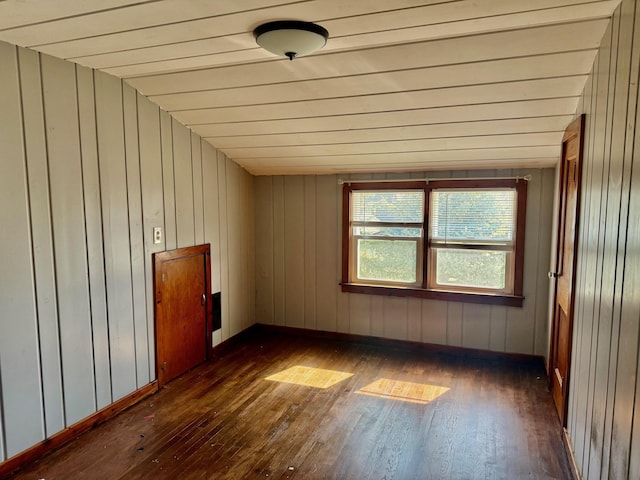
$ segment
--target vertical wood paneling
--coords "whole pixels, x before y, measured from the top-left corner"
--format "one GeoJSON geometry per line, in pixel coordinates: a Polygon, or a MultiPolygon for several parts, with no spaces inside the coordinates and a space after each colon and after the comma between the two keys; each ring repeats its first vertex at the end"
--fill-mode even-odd
{"type": "Polygon", "coordinates": [[[310,329],[316,329],[316,322],[317,302],[316,291],[316,279],[317,273],[316,264],[317,260],[316,255],[317,247],[316,238],[317,234],[316,225],[317,197],[315,176],[304,176],[304,237],[303,241],[304,253],[304,327],[310,329]]]}
{"type": "Polygon", "coordinates": [[[317,262],[317,315],[317,328],[320,330],[335,331],[337,327],[336,297],[338,288],[338,278],[334,267],[337,261],[337,254],[335,244],[338,233],[336,222],[336,215],[338,211],[336,193],[337,178],[333,176],[318,176],[316,184],[317,192],[317,236],[316,240],[317,250],[316,256],[317,262]]]}
{"type": "Polygon", "coordinates": [[[462,319],[463,305],[459,303],[448,302],[447,311],[447,345],[458,346],[463,346],[463,326],[462,319]]]}
{"type": "Polygon", "coordinates": [[[538,247],[537,252],[537,264],[538,264],[536,291],[534,335],[535,343],[533,351],[537,354],[548,355],[549,322],[547,321],[550,317],[549,302],[550,279],[544,274],[551,270],[551,242],[549,241],[553,236],[554,214],[554,193],[557,183],[555,177],[555,170],[545,168],[542,172],[542,180],[540,200],[538,211],[540,218],[536,243],[538,247]]]}
{"type": "Polygon", "coordinates": [[[143,235],[145,254],[145,278],[147,331],[148,335],[147,341],[149,358],[149,380],[156,379],[155,364],[155,336],[153,278],[152,254],[164,250],[165,241],[164,214],[164,203],[163,190],[159,187],[163,184],[160,127],[160,113],[159,108],[138,94],[137,98],[138,108],[140,170],[143,218],[143,235]],[[162,227],[163,235],[162,243],[154,244],[153,237],[153,227],[162,227]]]}
{"type": "Polygon", "coordinates": [[[194,221],[195,237],[194,244],[199,245],[205,243],[204,236],[204,211],[203,188],[202,148],[202,142],[200,137],[196,134],[192,132],[191,133],[192,173],[194,212],[194,221]]]}
{"type": "Polygon", "coordinates": [[[211,260],[211,287],[212,293],[220,292],[221,286],[221,267],[219,207],[218,165],[217,154],[216,150],[208,143],[202,143],[203,195],[204,235],[204,242],[210,244],[211,260]]]}
{"type": "Polygon", "coordinates": [[[49,173],[58,301],[66,424],[71,424],[95,411],[95,396],[92,339],[83,191],[82,167],[80,145],[75,66],[67,62],[42,56],[42,78],[49,163],[49,173]]]}
{"type": "Polygon", "coordinates": [[[18,50],[19,57],[23,118],[24,125],[29,127],[24,130],[24,143],[27,162],[28,184],[34,270],[37,295],[38,329],[39,335],[40,361],[44,402],[46,434],[54,433],[64,428],[64,415],[59,337],[51,218],[48,165],[42,94],[40,79],[40,68],[39,57],[35,52],[27,50],[18,50]]]}
{"type": "Polygon", "coordinates": [[[117,78],[0,42],[0,136],[3,158],[0,179],[0,246],[4,253],[1,259],[0,299],[3,314],[0,318],[0,462],[53,435],[155,378],[155,350],[151,253],[177,247],[179,231],[181,242],[212,242],[212,291],[223,291],[223,327],[215,336],[217,343],[255,322],[254,181],[248,173],[206,144],[201,150],[201,139],[117,78]],[[165,241],[154,245],[152,233],[155,226],[163,228],[165,241]]]}
{"type": "Polygon", "coordinates": [[[420,341],[422,334],[422,300],[414,298],[407,298],[407,339],[414,341],[420,341]]]}
{"type": "MultiPolygon", "coordinates": [[[[632,180],[628,214],[629,222],[627,253],[625,257],[625,273],[623,277],[625,300],[621,313],[622,334],[630,335],[629,341],[620,345],[619,364],[628,367],[620,371],[620,384],[627,382],[627,385],[621,388],[616,406],[616,413],[621,413],[614,426],[614,439],[612,449],[621,463],[611,465],[610,472],[623,475],[628,472],[628,478],[640,478],[640,412],[638,394],[640,387],[640,283],[640,168],[634,168],[632,180]],[[630,446],[628,442],[628,424],[622,423],[632,410],[633,417],[630,446]],[[635,397],[630,388],[635,377],[635,397]],[[628,361],[635,357],[637,361],[633,372],[633,364],[628,361]],[[630,459],[628,467],[623,463],[626,458],[630,459]]],[[[640,163],[640,110],[635,122],[634,167],[640,163]]],[[[640,42],[636,42],[634,50],[637,58],[640,49],[640,42]]],[[[636,27],[636,36],[640,36],[639,31],[636,27]]],[[[635,27],[640,26],[637,21],[635,27]]]]}
{"type": "MultiPolygon", "coordinates": [[[[592,423],[596,385],[595,381],[597,366],[597,349],[600,320],[597,314],[602,265],[602,238],[605,230],[599,227],[602,219],[602,206],[605,193],[603,188],[605,155],[606,151],[605,134],[607,123],[607,106],[609,86],[609,65],[612,29],[610,24],[605,34],[596,65],[597,87],[595,99],[594,122],[594,137],[589,165],[590,174],[587,192],[589,207],[589,230],[586,236],[586,258],[583,314],[586,324],[591,325],[592,334],[587,345],[589,357],[588,387],[586,401],[585,431],[582,474],[586,478],[590,478],[590,467],[598,454],[592,450],[593,444],[592,438],[598,435],[592,423]]],[[[595,468],[591,474],[596,475],[595,468]]]]}
{"type": "Polygon", "coordinates": [[[195,245],[194,200],[193,175],[190,131],[174,119],[172,119],[173,151],[173,168],[175,188],[176,227],[177,243],[178,248],[195,245]]]}
{"type": "Polygon", "coordinates": [[[491,321],[491,306],[487,305],[479,305],[465,304],[462,307],[463,339],[463,346],[469,348],[483,349],[488,350],[490,345],[491,321]]]}
{"type": "MultiPolygon", "coordinates": [[[[597,342],[595,354],[597,359],[610,358],[613,337],[612,300],[616,265],[615,258],[616,241],[619,218],[616,218],[620,208],[620,201],[615,199],[620,180],[615,173],[617,162],[621,162],[621,157],[613,158],[612,131],[614,116],[619,116],[615,109],[615,92],[620,86],[615,83],[619,73],[613,74],[616,70],[620,15],[616,15],[611,22],[611,38],[610,43],[603,42],[603,46],[611,52],[606,72],[608,79],[606,121],[604,135],[605,150],[603,154],[602,193],[600,209],[599,230],[600,230],[598,254],[601,265],[599,271],[596,275],[597,281],[595,288],[598,297],[594,307],[594,317],[598,318],[597,342]]],[[[591,448],[589,470],[591,478],[600,478],[601,472],[608,470],[608,452],[606,459],[604,454],[605,416],[607,396],[607,388],[610,373],[615,373],[615,359],[611,361],[597,361],[595,366],[593,411],[592,409],[591,448]]]]}
{"type": "Polygon", "coordinates": [[[384,297],[383,299],[384,331],[383,333],[385,338],[390,338],[394,339],[407,340],[408,306],[408,299],[400,297],[384,297]]]}
{"type": "Polygon", "coordinates": [[[138,388],[148,384],[150,380],[149,371],[148,352],[147,309],[146,305],[145,276],[142,201],[140,167],[137,100],[137,93],[131,86],[123,85],[123,100],[125,139],[126,178],[129,213],[129,232],[131,264],[131,274],[134,336],[135,340],[136,382],[138,388]]]}
{"type": "Polygon", "coordinates": [[[160,110],[160,123],[161,145],[163,192],[164,212],[164,241],[166,250],[177,249],[176,203],[175,194],[174,166],[173,137],[172,129],[173,123],[171,116],[167,112],[160,110]]]}
{"type": "Polygon", "coordinates": [[[106,282],[109,317],[109,331],[111,362],[113,401],[136,389],[136,361],[131,272],[131,253],[124,132],[122,93],[122,85],[121,80],[96,72],[96,114],[98,129],[98,149],[101,180],[106,282]]]}
{"type": "MultiPolygon", "coordinates": [[[[595,120],[592,113],[595,109],[595,105],[597,86],[597,76],[591,75],[588,80],[585,89],[585,99],[584,104],[586,119],[584,144],[585,148],[583,158],[581,194],[581,206],[579,219],[578,261],[576,272],[574,311],[574,335],[572,353],[572,375],[583,378],[585,371],[589,372],[588,351],[590,345],[592,324],[585,321],[584,310],[584,297],[587,262],[581,260],[585,255],[588,243],[583,240],[590,227],[588,211],[589,204],[586,200],[586,194],[591,176],[591,169],[587,159],[592,156],[595,120]],[[586,362],[581,360],[587,358],[586,362]]],[[[577,391],[570,393],[569,403],[575,398],[575,414],[569,420],[574,420],[574,428],[570,431],[576,433],[576,440],[573,445],[576,457],[581,463],[584,453],[584,441],[585,437],[588,382],[576,382],[575,387],[570,383],[570,387],[577,391]]],[[[595,58],[594,70],[598,61],[598,57],[595,58]]]]}
{"type": "Polygon", "coordinates": [[[285,325],[293,327],[304,327],[305,309],[304,301],[305,295],[304,216],[304,179],[300,176],[285,176],[284,181],[284,249],[285,253],[284,264],[285,314],[285,325]]]}
{"type": "MultiPolygon", "coordinates": [[[[274,324],[274,267],[273,263],[274,251],[273,209],[264,209],[255,219],[256,231],[260,233],[260,239],[256,243],[256,323],[274,324]]],[[[266,176],[262,176],[254,178],[255,202],[256,212],[261,205],[272,205],[272,177],[266,176]]]]}
{"type": "Polygon", "coordinates": [[[0,257],[0,271],[12,273],[0,275],[0,303],[4,311],[0,318],[0,369],[0,393],[2,397],[3,457],[10,457],[43,438],[44,430],[40,376],[36,305],[32,264],[29,221],[27,181],[22,136],[22,117],[20,109],[19,81],[16,48],[6,44],[0,43],[0,107],[0,142],[3,146],[2,174],[0,178],[0,217],[2,224],[0,231],[0,245],[4,254],[0,257]]]}
{"type": "Polygon", "coordinates": [[[85,215],[86,240],[88,259],[92,328],[96,405],[98,409],[107,406],[112,400],[106,288],[103,242],[101,194],[97,141],[94,83],[93,72],[88,68],[77,67],[76,71],[78,90],[78,112],[79,116],[85,215]]]}
{"type": "Polygon", "coordinates": [[[634,25],[633,6],[627,3],[621,8],[618,43],[616,51],[617,60],[614,105],[613,109],[614,115],[611,132],[611,161],[609,173],[609,196],[607,212],[607,250],[605,262],[605,272],[607,277],[603,279],[603,287],[607,293],[603,297],[603,307],[601,311],[611,319],[611,337],[609,348],[611,363],[606,392],[604,419],[603,458],[601,471],[616,477],[629,471],[620,469],[622,464],[619,459],[612,460],[613,455],[618,455],[617,448],[612,449],[613,438],[615,429],[613,420],[618,392],[616,386],[618,375],[625,367],[619,364],[617,351],[621,344],[620,334],[622,326],[620,319],[620,302],[622,298],[624,263],[627,241],[623,232],[628,229],[628,210],[623,201],[629,198],[631,158],[630,154],[633,149],[625,155],[626,140],[625,133],[634,129],[635,125],[634,111],[636,99],[633,99],[631,113],[629,113],[629,89],[634,67],[636,80],[638,73],[638,58],[633,63],[631,58],[634,25]],[[621,222],[619,234],[616,224],[617,220],[621,222]]]}
{"type": "Polygon", "coordinates": [[[349,321],[349,333],[360,335],[371,335],[371,300],[370,296],[364,295],[355,295],[351,300],[349,306],[350,309],[349,314],[350,323],[349,321]]]}
{"type": "Polygon", "coordinates": [[[244,217],[243,210],[244,196],[240,190],[242,181],[241,168],[236,164],[225,158],[226,168],[227,196],[227,237],[235,240],[228,242],[228,276],[229,280],[227,294],[229,306],[229,320],[228,331],[230,336],[237,334],[242,330],[246,302],[248,301],[243,283],[243,274],[246,268],[246,257],[243,246],[246,241],[244,229],[244,217]]]}
{"type": "Polygon", "coordinates": [[[578,112],[586,111],[588,124],[585,147],[576,297],[573,363],[570,391],[568,431],[582,478],[638,478],[640,450],[639,419],[637,403],[640,337],[640,244],[640,184],[638,164],[640,139],[637,108],[640,55],[640,13],[637,0],[623,0],[604,37],[578,112]]]}
{"type": "Polygon", "coordinates": [[[232,242],[228,242],[227,248],[228,284],[226,294],[228,301],[228,321],[226,330],[229,336],[238,332],[241,323],[242,297],[240,290],[239,277],[242,266],[242,262],[239,256],[241,237],[240,224],[239,219],[242,209],[236,190],[238,182],[237,170],[228,160],[225,155],[225,171],[227,206],[227,238],[235,238],[239,241],[232,242]]]}
{"type": "Polygon", "coordinates": [[[492,305],[491,308],[490,334],[489,343],[489,349],[497,351],[506,351],[507,321],[508,307],[492,305]]]}
{"type": "MultiPolygon", "coordinates": [[[[609,472],[612,477],[631,478],[640,476],[640,426],[637,404],[638,380],[640,364],[628,360],[638,356],[640,348],[640,272],[638,268],[640,247],[640,169],[638,165],[640,153],[640,112],[638,108],[638,81],[640,74],[640,6],[625,2],[621,8],[621,32],[634,28],[630,46],[627,42],[621,42],[622,48],[619,55],[623,60],[630,59],[629,92],[626,108],[625,137],[615,143],[624,143],[624,165],[622,171],[622,192],[620,215],[622,220],[621,231],[626,230],[626,235],[619,235],[617,261],[621,265],[616,272],[613,319],[619,319],[619,332],[617,350],[617,368],[613,389],[615,396],[611,402],[613,411],[611,421],[611,456],[609,472]],[[632,48],[628,53],[625,48],[632,48]]],[[[613,134],[622,132],[615,128],[613,134]]]]}
{"type": "Polygon", "coordinates": [[[285,258],[286,254],[285,249],[285,230],[286,226],[285,217],[284,192],[284,177],[275,177],[272,184],[273,190],[272,189],[273,242],[274,246],[273,261],[274,307],[274,324],[279,325],[285,325],[285,297],[286,293],[285,286],[285,258]]]}
{"type": "Polygon", "coordinates": [[[371,311],[371,335],[375,337],[384,337],[384,315],[383,308],[384,298],[380,296],[375,296],[370,299],[371,305],[370,307],[371,311]]]}
{"type": "Polygon", "coordinates": [[[420,339],[423,342],[437,344],[447,344],[447,302],[432,300],[422,300],[422,335],[420,339]]]}
{"type": "MultiPolygon", "coordinates": [[[[596,479],[609,470],[610,444],[610,431],[606,417],[609,407],[609,386],[617,368],[616,358],[611,355],[611,346],[618,343],[618,323],[613,320],[613,294],[616,265],[618,226],[619,226],[621,173],[623,156],[621,151],[625,145],[615,142],[619,137],[612,134],[615,127],[620,128],[620,122],[624,133],[625,117],[619,114],[614,116],[613,112],[619,110],[621,97],[625,108],[627,102],[626,93],[616,85],[618,75],[628,78],[629,74],[628,67],[624,68],[625,73],[617,66],[620,31],[620,15],[612,19],[611,54],[609,65],[610,72],[618,70],[617,75],[609,75],[609,100],[607,104],[607,124],[604,160],[602,213],[604,222],[600,224],[603,231],[602,258],[602,272],[600,280],[599,304],[598,311],[594,312],[600,319],[598,335],[597,357],[610,359],[609,362],[601,361],[596,363],[594,399],[592,419],[593,425],[591,433],[592,449],[600,452],[595,457],[591,476],[596,479]]],[[[621,62],[628,65],[629,59],[625,62],[620,58],[621,62]]]]}
{"type": "MultiPolygon", "coordinates": [[[[219,230],[220,254],[221,261],[220,268],[221,313],[222,333],[221,340],[226,340],[229,336],[229,320],[230,316],[229,293],[229,265],[228,261],[229,255],[228,219],[227,174],[227,169],[226,158],[221,152],[216,151],[217,164],[218,186],[219,230]]],[[[232,239],[233,242],[238,239],[232,239]]]]}
{"type": "Polygon", "coordinates": [[[237,166],[241,174],[242,181],[240,186],[242,194],[245,200],[244,203],[243,220],[242,224],[243,228],[243,251],[240,253],[245,261],[245,266],[242,279],[242,288],[245,298],[243,305],[244,311],[243,324],[242,328],[248,328],[256,322],[255,296],[256,288],[255,266],[256,260],[255,249],[256,241],[254,200],[253,176],[233,162],[229,161],[237,166]]]}

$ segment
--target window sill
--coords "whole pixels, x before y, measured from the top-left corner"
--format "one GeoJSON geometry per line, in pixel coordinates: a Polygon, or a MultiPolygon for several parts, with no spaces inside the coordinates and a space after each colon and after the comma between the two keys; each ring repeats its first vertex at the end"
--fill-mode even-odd
{"type": "Polygon", "coordinates": [[[410,297],[469,303],[510,306],[522,308],[524,297],[522,296],[505,295],[478,293],[469,293],[401,287],[395,287],[377,286],[348,283],[341,283],[342,292],[375,295],[379,295],[403,297],[410,297]]]}

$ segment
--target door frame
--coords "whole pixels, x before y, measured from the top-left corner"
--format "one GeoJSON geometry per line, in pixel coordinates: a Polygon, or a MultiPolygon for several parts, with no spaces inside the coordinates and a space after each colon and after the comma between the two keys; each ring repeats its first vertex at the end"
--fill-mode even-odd
{"type": "Polygon", "coordinates": [[[554,269],[548,276],[553,279],[553,286],[551,324],[549,347],[549,362],[547,368],[548,389],[552,392],[554,371],[558,323],[557,314],[558,273],[562,268],[561,262],[564,258],[560,251],[564,246],[566,198],[565,194],[566,186],[564,181],[565,169],[564,159],[566,143],[578,135],[578,150],[576,158],[576,192],[574,248],[573,250],[571,290],[569,304],[569,322],[568,335],[569,343],[567,347],[567,372],[563,381],[566,385],[566,393],[563,399],[562,412],[558,412],[563,428],[567,425],[568,402],[571,372],[571,363],[573,335],[576,277],[578,242],[580,234],[580,216],[582,175],[585,123],[586,115],[583,113],[568,125],[563,135],[558,184],[558,191],[557,230],[555,234],[556,239],[554,269]]]}
{"type": "Polygon", "coordinates": [[[159,372],[161,367],[158,352],[158,305],[161,299],[158,287],[161,283],[161,265],[166,262],[174,260],[196,256],[204,255],[205,267],[205,288],[206,296],[205,300],[206,308],[205,318],[206,330],[205,334],[206,348],[206,360],[210,360],[213,354],[212,337],[212,312],[211,289],[211,272],[210,243],[190,247],[186,247],[155,253],[152,256],[153,262],[153,291],[154,313],[154,333],[155,355],[156,379],[158,379],[158,386],[161,386],[159,372]]]}

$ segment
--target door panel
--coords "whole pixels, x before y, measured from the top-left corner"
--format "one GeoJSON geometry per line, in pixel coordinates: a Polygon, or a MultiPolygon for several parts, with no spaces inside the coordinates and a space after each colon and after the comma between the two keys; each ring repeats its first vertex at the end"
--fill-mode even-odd
{"type": "Polygon", "coordinates": [[[210,337],[210,325],[208,312],[209,270],[209,246],[191,247],[154,255],[154,262],[156,332],[157,371],[159,384],[164,384],[206,360],[208,356],[210,337]]]}
{"type": "Polygon", "coordinates": [[[573,317],[575,258],[578,222],[577,217],[579,205],[580,171],[584,114],[569,125],[563,139],[560,178],[560,203],[556,263],[555,272],[550,272],[556,282],[555,286],[554,313],[552,328],[550,356],[550,386],[555,404],[562,424],[566,427],[566,414],[569,384],[573,317]]]}

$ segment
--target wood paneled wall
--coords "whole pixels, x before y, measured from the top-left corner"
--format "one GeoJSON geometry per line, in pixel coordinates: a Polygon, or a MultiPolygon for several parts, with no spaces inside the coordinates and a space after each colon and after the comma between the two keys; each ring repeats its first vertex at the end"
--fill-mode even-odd
{"type": "Polygon", "coordinates": [[[586,131],[583,168],[573,349],[569,400],[568,433],[582,477],[586,479],[607,478],[640,478],[640,367],[638,362],[640,347],[640,134],[638,109],[640,49],[640,1],[623,0],[605,34],[577,112],[586,112],[586,131]]]}
{"type": "Polygon", "coordinates": [[[214,333],[216,344],[254,323],[253,177],[117,78],[0,42],[0,341],[0,462],[12,456],[145,385],[155,379],[151,253],[158,251],[211,242],[212,260],[212,292],[222,291],[222,329],[214,333]],[[163,227],[163,244],[153,245],[152,228],[163,227]]]}
{"type": "Polygon", "coordinates": [[[255,177],[256,223],[256,321],[262,323],[413,341],[500,351],[545,355],[547,351],[549,282],[548,278],[555,181],[555,171],[551,169],[524,170],[427,172],[404,174],[333,176],[285,176],[255,177]],[[341,203],[342,187],[338,182],[339,178],[351,180],[408,178],[514,176],[532,175],[528,190],[524,293],[526,299],[522,308],[343,293],[339,285],[341,274],[341,203]]]}

